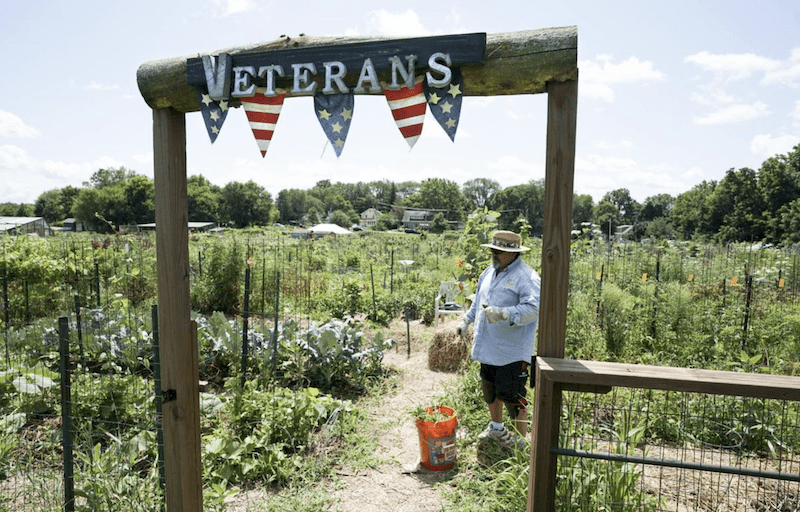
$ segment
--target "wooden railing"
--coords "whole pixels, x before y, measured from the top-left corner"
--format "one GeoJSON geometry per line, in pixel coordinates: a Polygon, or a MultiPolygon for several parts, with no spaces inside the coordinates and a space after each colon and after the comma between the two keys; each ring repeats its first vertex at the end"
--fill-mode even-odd
{"type": "Polygon", "coordinates": [[[573,391],[605,393],[616,387],[635,388],[793,401],[800,401],[800,378],[784,376],[695,369],[537,357],[536,369],[535,400],[534,406],[527,511],[555,511],[556,491],[556,471],[559,452],[559,422],[561,415],[562,391],[573,391]]]}

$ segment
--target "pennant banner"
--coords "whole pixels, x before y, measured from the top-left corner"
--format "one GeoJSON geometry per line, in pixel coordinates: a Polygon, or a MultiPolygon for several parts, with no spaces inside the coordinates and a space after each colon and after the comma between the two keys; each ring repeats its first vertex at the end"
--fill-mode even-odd
{"type": "Polygon", "coordinates": [[[216,101],[211,99],[205,86],[198,85],[195,86],[203,119],[212,144],[214,143],[219,134],[228,113],[228,101],[224,100],[216,101]]]}
{"type": "Polygon", "coordinates": [[[317,93],[314,97],[314,103],[315,113],[328,139],[336,152],[337,157],[340,156],[344,146],[351,122],[354,108],[354,93],[328,95],[317,93]]]}
{"type": "Polygon", "coordinates": [[[274,132],[285,97],[285,94],[278,94],[274,96],[265,96],[266,88],[257,88],[255,95],[241,98],[242,105],[246,113],[247,118],[263,158],[267,151],[274,132]]]}
{"type": "Polygon", "coordinates": [[[463,100],[463,80],[460,68],[453,68],[451,81],[448,85],[438,88],[430,87],[426,79],[424,86],[425,93],[432,114],[437,121],[453,142],[455,137],[460,119],[460,113],[463,100]]]}
{"type": "Polygon", "coordinates": [[[412,149],[421,134],[426,110],[426,104],[425,95],[423,89],[423,76],[417,78],[414,88],[403,87],[397,90],[388,90],[383,83],[384,93],[398,128],[410,147],[412,149]]]}

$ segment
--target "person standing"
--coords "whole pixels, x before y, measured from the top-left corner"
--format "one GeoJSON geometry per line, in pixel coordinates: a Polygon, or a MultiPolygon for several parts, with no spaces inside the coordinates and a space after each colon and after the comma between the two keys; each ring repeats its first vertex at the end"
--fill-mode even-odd
{"type": "Polygon", "coordinates": [[[481,245],[490,249],[492,253],[492,264],[485,269],[479,277],[475,299],[456,331],[459,336],[465,337],[470,324],[475,323],[473,338],[472,358],[480,362],[480,372],[483,397],[488,405],[491,421],[478,438],[497,438],[518,448],[524,445],[528,430],[526,388],[535,348],[539,312],[541,280],[537,272],[519,258],[521,253],[530,250],[521,244],[521,236],[513,232],[500,230],[494,233],[491,243],[481,245]],[[520,435],[513,434],[505,425],[503,419],[504,405],[520,435]]]}

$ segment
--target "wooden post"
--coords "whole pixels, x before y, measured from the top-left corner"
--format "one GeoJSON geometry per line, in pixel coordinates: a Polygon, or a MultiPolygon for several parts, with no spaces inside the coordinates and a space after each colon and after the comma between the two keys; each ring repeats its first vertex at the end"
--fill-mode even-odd
{"type": "MultiPolygon", "coordinates": [[[[570,237],[572,213],[578,85],[576,81],[548,83],[547,145],[545,187],[545,206],[542,248],[542,278],[538,351],[539,356],[564,358],[565,347],[569,276],[570,237]]],[[[555,492],[557,457],[550,453],[550,447],[557,444],[561,403],[561,388],[544,379],[537,379],[535,392],[528,494],[527,512],[555,510],[555,492]]]]}
{"type": "Polygon", "coordinates": [[[159,322],[161,365],[161,377],[163,393],[163,420],[167,511],[172,512],[198,512],[202,510],[202,473],[200,453],[199,410],[199,377],[196,327],[190,319],[186,147],[185,115],[170,108],[153,110],[154,130],[154,166],[159,322]]]}

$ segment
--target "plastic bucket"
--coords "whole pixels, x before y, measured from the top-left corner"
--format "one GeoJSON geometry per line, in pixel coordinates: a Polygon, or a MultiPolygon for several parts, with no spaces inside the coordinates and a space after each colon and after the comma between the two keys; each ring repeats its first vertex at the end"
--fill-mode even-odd
{"type": "Polygon", "coordinates": [[[425,413],[432,414],[437,410],[444,415],[451,416],[447,420],[435,422],[417,418],[416,423],[419,435],[421,463],[425,468],[435,471],[445,471],[451,469],[455,464],[457,456],[456,439],[457,418],[453,409],[445,406],[428,407],[425,413]]]}

